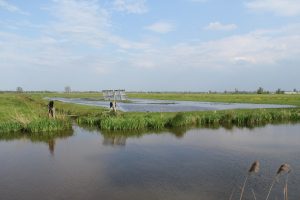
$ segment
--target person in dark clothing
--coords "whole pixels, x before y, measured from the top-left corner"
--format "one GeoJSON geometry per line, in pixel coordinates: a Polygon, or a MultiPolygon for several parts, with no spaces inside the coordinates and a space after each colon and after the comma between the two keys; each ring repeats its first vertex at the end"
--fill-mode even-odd
{"type": "Polygon", "coordinates": [[[110,109],[114,108],[113,107],[113,102],[110,102],[110,109]]]}
{"type": "Polygon", "coordinates": [[[54,102],[51,100],[48,105],[48,116],[51,117],[55,117],[55,113],[54,102]]]}

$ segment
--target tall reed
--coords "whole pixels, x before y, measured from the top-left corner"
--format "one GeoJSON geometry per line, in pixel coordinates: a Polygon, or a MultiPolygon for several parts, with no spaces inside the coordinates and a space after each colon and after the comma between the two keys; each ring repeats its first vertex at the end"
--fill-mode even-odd
{"type": "Polygon", "coordinates": [[[260,164],[259,161],[254,161],[256,162],[253,162],[249,170],[248,169],[248,173],[245,179],[242,187],[240,196],[240,200],[242,200],[243,195],[246,184],[248,179],[251,174],[258,173],[260,164]]]}
{"type": "Polygon", "coordinates": [[[291,171],[290,165],[285,163],[286,164],[283,164],[279,167],[275,176],[273,179],[273,180],[270,187],[267,195],[266,200],[268,200],[272,189],[276,181],[280,176],[280,175],[285,174],[287,174],[286,179],[285,185],[286,191],[284,189],[284,199],[285,199],[289,198],[287,196],[287,188],[288,176],[291,171]]]}

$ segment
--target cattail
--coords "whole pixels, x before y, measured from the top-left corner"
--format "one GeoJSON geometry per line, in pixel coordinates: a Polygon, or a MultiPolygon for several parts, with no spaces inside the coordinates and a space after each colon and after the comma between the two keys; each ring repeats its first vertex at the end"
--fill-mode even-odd
{"type": "Polygon", "coordinates": [[[273,180],[269,190],[268,194],[266,198],[266,200],[268,200],[270,194],[276,180],[281,174],[286,173],[287,173],[286,182],[284,191],[285,199],[287,199],[287,187],[288,175],[291,171],[290,165],[285,163],[281,165],[277,171],[276,175],[273,180]]]}
{"type": "Polygon", "coordinates": [[[258,173],[260,164],[259,161],[255,161],[251,166],[248,172],[251,173],[258,173]]]}
{"type": "Polygon", "coordinates": [[[290,165],[285,163],[286,164],[282,164],[279,168],[277,172],[277,176],[283,173],[290,173],[291,170],[290,165]]]}
{"type": "Polygon", "coordinates": [[[277,172],[277,176],[283,173],[287,173],[286,180],[285,179],[284,194],[284,200],[288,200],[288,176],[291,171],[291,169],[290,165],[285,163],[286,164],[282,164],[279,168],[277,172]]]}
{"type": "Polygon", "coordinates": [[[256,160],[251,166],[249,170],[248,169],[248,174],[245,179],[243,186],[241,190],[240,200],[242,199],[243,195],[247,180],[248,180],[249,175],[251,175],[253,173],[257,173],[259,170],[259,161],[256,160]]]}

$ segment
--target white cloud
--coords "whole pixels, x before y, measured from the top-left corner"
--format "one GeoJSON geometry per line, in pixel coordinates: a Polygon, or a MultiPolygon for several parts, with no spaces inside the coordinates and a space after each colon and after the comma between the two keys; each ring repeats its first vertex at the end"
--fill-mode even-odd
{"type": "Polygon", "coordinates": [[[172,68],[176,66],[176,68],[196,68],[207,69],[211,68],[220,69],[228,69],[238,67],[244,67],[257,68],[280,65],[280,63],[292,60],[299,60],[300,50],[298,47],[300,44],[300,24],[295,24],[293,25],[274,30],[259,30],[248,33],[248,34],[226,37],[222,39],[205,42],[181,43],[168,47],[156,49],[137,54],[131,58],[131,63],[137,67],[152,68],[161,68],[168,67],[172,68]],[[145,66],[142,65],[146,62],[145,66]]]}
{"type": "MultiPolygon", "coordinates": [[[[51,37],[45,37],[33,39],[9,33],[0,32],[0,43],[3,48],[1,48],[0,61],[0,69],[3,71],[10,69],[14,69],[15,73],[20,72],[26,72],[29,74],[33,73],[34,76],[39,77],[43,76],[45,80],[52,79],[49,75],[50,74],[57,76],[64,76],[67,80],[72,74],[72,78],[75,75],[79,76],[85,73],[93,77],[103,76],[111,73],[117,65],[118,60],[115,58],[107,57],[101,54],[93,53],[89,52],[79,53],[75,50],[61,44],[61,42],[51,37]]],[[[59,81],[63,82],[63,80],[55,80],[59,81]]]]}
{"type": "Polygon", "coordinates": [[[0,19],[0,25],[1,27],[13,30],[29,29],[33,30],[40,29],[46,26],[43,25],[35,24],[34,24],[29,21],[26,19],[18,20],[14,20],[0,19]]]}
{"type": "Polygon", "coordinates": [[[219,22],[212,22],[207,26],[203,28],[206,30],[222,31],[229,31],[233,30],[237,28],[237,25],[233,24],[223,24],[219,22]]]}
{"type": "Polygon", "coordinates": [[[98,48],[102,48],[108,45],[112,44],[125,49],[138,49],[145,48],[147,44],[127,40],[117,35],[111,34],[111,26],[110,16],[105,9],[100,7],[98,1],[92,0],[54,0],[55,5],[50,8],[50,11],[56,18],[46,30],[48,34],[56,38],[59,38],[73,44],[78,44],[90,46],[98,48]]]}
{"type": "Polygon", "coordinates": [[[107,68],[110,66],[99,66],[95,68],[96,73],[99,75],[106,75],[110,73],[110,68],[107,68]]]}
{"type": "Polygon", "coordinates": [[[148,10],[146,4],[146,0],[114,0],[113,5],[115,10],[119,11],[128,12],[126,13],[141,14],[146,13],[148,10]]]}
{"type": "Polygon", "coordinates": [[[106,10],[100,7],[97,0],[53,0],[53,5],[45,9],[55,17],[53,19],[43,24],[43,26],[36,25],[26,21],[0,21],[0,24],[6,25],[10,24],[16,29],[32,28],[40,36],[32,37],[28,37],[24,34],[4,32],[0,32],[0,42],[1,46],[0,63],[0,68],[15,67],[19,69],[28,68],[35,69],[38,71],[45,69],[45,70],[61,68],[87,67],[100,74],[104,74],[109,72],[108,68],[115,65],[114,59],[106,58],[100,53],[106,53],[106,49],[111,49],[111,45],[115,45],[118,48],[129,50],[144,49],[148,47],[148,43],[130,41],[111,33],[111,28],[110,17],[106,10]]]}
{"type": "Polygon", "coordinates": [[[170,32],[174,30],[174,25],[170,23],[166,22],[165,22],[159,21],[161,22],[157,22],[146,27],[145,28],[145,29],[150,30],[157,33],[166,33],[170,32]]]}
{"type": "MultiPolygon", "coordinates": [[[[1,43],[0,66],[1,69],[12,68],[20,69],[29,68],[36,71],[51,70],[74,70],[74,68],[80,70],[84,69],[93,71],[100,75],[105,75],[121,67],[129,67],[133,66],[138,68],[153,69],[157,69],[164,68],[169,70],[178,69],[201,69],[205,71],[212,69],[221,70],[228,70],[243,67],[253,68],[258,70],[264,67],[270,66],[275,67],[288,61],[292,61],[300,63],[299,57],[300,53],[300,24],[294,24],[279,29],[269,30],[259,30],[251,32],[247,34],[230,36],[222,39],[203,42],[181,43],[163,47],[153,45],[137,47],[131,45],[141,45],[144,43],[131,43],[126,41],[122,41],[122,38],[116,38],[112,39],[115,43],[123,43],[125,51],[120,54],[124,55],[120,57],[118,53],[114,51],[113,56],[102,54],[97,51],[94,53],[77,52],[68,45],[56,38],[51,37],[29,38],[9,33],[0,32],[0,45],[1,43]]],[[[114,42],[108,41],[110,43],[114,42]]]]}
{"type": "Polygon", "coordinates": [[[7,2],[6,0],[0,0],[0,8],[7,10],[7,11],[21,14],[28,15],[29,13],[22,10],[16,6],[7,2]]]}
{"type": "Polygon", "coordinates": [[[264,12],[270,12],[274,13],[278,15],[285,16],[295,16],[300,14],[300,1],[298,0],[248,0],[246,3],[246,7],[250,9],[250,10],[264,12]]]}
{"type": "Polygon", "coordinates": [[[123,49],[144,49],[148,48],[149,44],[141,42],[135,42],[127,40],[119,36],[111,35],[107,37],[107,41],[118,46],[123,49]]]}
{"type": "Polygon", "coordinates": [[[34,68],[40,70],[46,69],[50,67],[56,68],[62,66],[70,66],[69,64],[74,60],[75,56],[60,46],[59,42],[55,39],[50,37],[43,37],[34,39],[25,37],[10,33],[4,33],[0,32],[0,41],[3,45],[2,51],[0,55],[0,61],[7,61],[1,63],[0,68],[9,66],[12,67],[16,67],[21,69],[29,67],[30,68],[34,68]]]}
{"type": "Polygon", "coordinates": [[[56,20],[52,21],[51,25],[48,27],[47,32],[55,37],[63,38],[72,42],[80,43],[97,46],[101,46],[103,43],[108,32],[110,25],[110,18],[108,13],[98,5],[97,1],[73,0],[54,0],[54,6],[49,8],[52,15],[56,17],[56,20]]]}

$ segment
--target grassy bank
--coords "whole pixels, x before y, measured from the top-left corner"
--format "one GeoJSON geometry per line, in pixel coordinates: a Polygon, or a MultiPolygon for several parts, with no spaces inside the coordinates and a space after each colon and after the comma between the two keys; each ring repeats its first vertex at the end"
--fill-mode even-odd
{"type": "Polygon", "coordinates": [[[26,132],[30,133],[45,132],[50,132],[69,129],[71,128],[71,121],[62,114],[58,113],[55,119],[47,117],[47,104],[41,100],[37,101],[32,98],[28,95],[20,94],[0,94],[0,133],[7,132],[26,132]]]}
{"type": "Polygon", "coordinates": [[[48,112],[47,108],[48,100],[43,99],[46,97],[56,97],[60,95],[64,97],[75,98],[95,98],[99,94],[91,93],[77,93],[73,94],[53,93],[0,93],[0,133],[9,132],[43,133],[47,134],[51,134],[58,131],[71,129],[72,121],[72,117],[85,116],[96,116],[106,110],[100,107],[71,104],[64,103],[56,101],[55,103],[56,115],[55,119],[48,117],[48,112]]]}
{"type": "Polygon", "coordinates": [[[78,124],[92,126],[96,126],[103,130],[159,130],[167,128],[175,128],[192,126],[205,127],[216,127],[220,126],[227,127],[237,126],[242,127],[252,127],[264,125],[269,123],[292,122],[296,122],[300,121],[300,109],[256,109],[254,110],[236,110],[216,111],[194,112],[166,113],[120,113],[116,114],[112,113],[106,113],[96,116],[82,116],[77,119],[78,124]]]}

